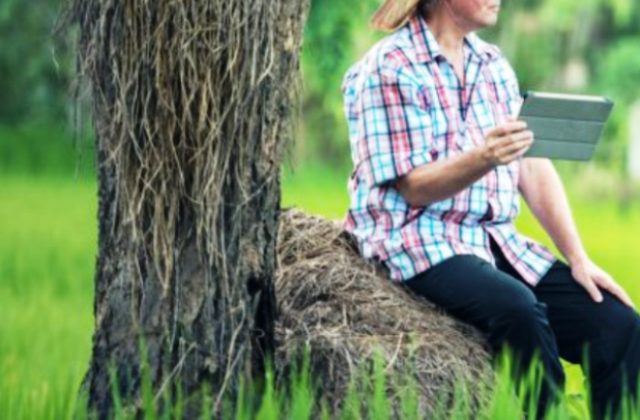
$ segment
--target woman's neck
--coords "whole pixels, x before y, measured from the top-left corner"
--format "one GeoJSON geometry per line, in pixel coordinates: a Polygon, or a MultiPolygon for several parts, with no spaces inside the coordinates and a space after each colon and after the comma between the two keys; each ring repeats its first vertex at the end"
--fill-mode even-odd
{"type": "Polygon", "coordinates": [[[462,60],[463,52],[464,38],[471,30],[466,29],[464,23],[454,14],[447,2],[440,2],[437,7],[433,8],[425,18],[430,30],[433,34],[444,55],[451,61],[457,61],[462,60]]]}

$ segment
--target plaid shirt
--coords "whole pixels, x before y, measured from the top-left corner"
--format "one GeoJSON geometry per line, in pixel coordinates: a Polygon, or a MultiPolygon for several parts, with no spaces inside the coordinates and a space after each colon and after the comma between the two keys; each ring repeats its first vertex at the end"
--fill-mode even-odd
{"type": "Polygon", "coordinates": [[[495,260],[491,252],[489,236],[493,237],[509,261],[530,285],[535,285],[556,260],[548,249],[516,231],[513,222],[520,210],[518,183],[520,160],[497,167],[453,197],[421,207],[414,207],[407,203],[392,182],[418,166],[463,153],[482,144],[488,131],[518,112],[521,102],[517,80],[513,70],[498,48],[482,41],[474,33],[466,37],[464,45],[465,86],[461,86],[453,69],[442,54],[436,40],[422,17],[416,13],[406,25],[383,39],[346,73],[342,87],[354,168],[348,183],[350,206],[343,228],[355,235],[363,258],[382,260],[394,281],[403,281],[454,255],[473,254],[495,265],[495,260]]]}

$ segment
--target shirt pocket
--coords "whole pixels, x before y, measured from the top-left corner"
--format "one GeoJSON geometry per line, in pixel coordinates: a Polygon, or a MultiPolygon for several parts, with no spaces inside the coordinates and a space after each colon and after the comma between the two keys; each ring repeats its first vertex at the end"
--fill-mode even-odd
{"type": "Polygon", "coordinates": [[[522,99],[518,92],[511,92],[510,90],[505,84],[493,82],[484,83],[484,93],[487,98],[487,105],[491,106],[491,110],[493,115],[494,125],[498,125],[507,121],[509,117],[517,117],[519,113],[522,102],[522,99]]]}
{"type": "Polygon", "coordinates": [[[452,135],[456,128],[454,123],[451,119],[449,114],[446,110],[438,93],[434,86],[424,86],[423,91],[428,100],[428,113],[430,120],[430,125],[432,136],[432,151],[437,155],[436,159],[440,159],[449,156],[455,147],[454,138],[452,135]]]}

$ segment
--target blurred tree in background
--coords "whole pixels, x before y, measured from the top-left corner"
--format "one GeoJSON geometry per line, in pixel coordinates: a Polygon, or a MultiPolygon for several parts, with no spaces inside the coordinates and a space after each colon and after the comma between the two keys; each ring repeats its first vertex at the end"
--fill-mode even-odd
{"type": "Polygon", "coordinates": [[[334,165],[349,165],[350,161],[346,123],[343,114],[341,88],[342,79],[348,67],[356,60],[377,40],[385,34],[373,32],[368,26],[368,20],[379,4],[378,0],[362,0],[356,3],[339,0],[313,0],[306,28],[303,51],[303,70],[305,94],[304,99],[304,116],[303,131],[298,141],[298,157],[329,162],[334,165]]]}
{"type": "Polygon", "coordinates": [[[70,60],[53,54],[51,38],[51,34],[59,9],[59,0],[42,0],[34,4],[17,0],[1,0],[0,5],[0,38],[1,42],[0,55],[0,123],[15,126],[29,123],[34,120],[59,120],[65,118],[68,102],[67,93],[72,66],[70,60]]]}
{"type": "MultiPolygon", "coordinates": [[[[511,61],[519,76],[522,90],[546,90],[609,95],[616,103],[612,119],[606,130],[604,143],[598,148],[596,160],[598,164],[620,174],[624,173],[630,105],[640,100],[640,2],[636,0],[523,0],[503,2],[503,9],[498,26],[484,31],[480,35],[491,42],[497,43],[511,61]]],[[[350,166],[349,146],[340,88],[342,79],[348,67],[385,34],[369,29],[369,18],[379,4],[380,0],[361,0],[357,2],[345,2],[341,0],[313,0],[305,37],[303,55],[304,92],[303,117],[294,157],[296,162],[313,162],[344,169],[350,166]]],[[[67,88],[73,69],[72,54],[58,48],[54,55],[50,37],[59,5],[59,0],[41,0],[36,7],[17,0],[3,0],[0,4],[0,34],[2,41],[0,52],[0,125],[25,128],[35,121],[50,120],[66,124],[68,112],[67,88]]],[[[40,130],[24,136],[31,141],[7,143],[6,135],[0,135],[0,166],[11,166],[6,156],[20,154],[28,157],[59,146],[56,142],[37,140],[40,130]],[[39,149],[18,154],[15,148],[39,149]]]]}
{"type": "Polygon", "coordinates": [[[606,95],[612,98],[616,104],[612,119],[606,130],[604,143],[598,147],[596,159],[599,163],[622,170],[628,137],[627,126],[629,106],[640,98],[640,61],[637,56],[640,45],[640,4],[635,0],[546,0],[521,3],[507,2],[499,27],[488,33],[490,39],[499,44],[517,71],[523,91],[528,89],[606,95]]]}

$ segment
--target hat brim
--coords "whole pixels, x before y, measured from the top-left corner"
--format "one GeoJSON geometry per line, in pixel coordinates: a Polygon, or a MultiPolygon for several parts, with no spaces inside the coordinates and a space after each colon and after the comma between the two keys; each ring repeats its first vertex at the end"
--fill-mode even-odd
{"type": "Polygon", "coordinates": [[[370,22],[372,27],[378,30],[387,31],[392,31],[403,25],[411,16],[415,11],[421,0],[385,0],[383,4],[379,7],[372,17],[370,22]]]}

